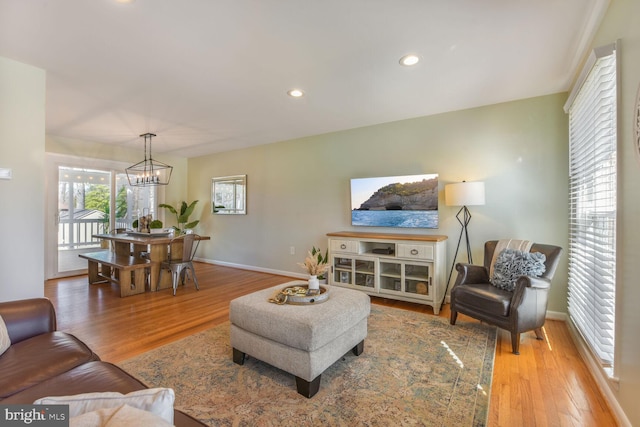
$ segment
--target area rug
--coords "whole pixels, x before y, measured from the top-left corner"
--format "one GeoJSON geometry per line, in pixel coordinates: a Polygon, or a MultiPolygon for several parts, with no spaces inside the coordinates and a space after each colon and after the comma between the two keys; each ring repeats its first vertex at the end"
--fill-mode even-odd
{"type": "MultiPolygon", "coordinates": [[[[359,357],[349,352],[323,373],[319,392],[310,400],[297,393],[294,376],[248,356],[243,366],[233,364],[229,336],[229,322],[122,362],[120,366],[149,385],[155,387],[172,387],[175,391],[177,408],[212,426],[486,426],[496,339],[496,327],[458,320],[454,327],[445,319],[427,314],[380,306],[372,305],[364,351],[359,357]]],[[[281,325],[293,329],[296,325],[281,325]]]]}

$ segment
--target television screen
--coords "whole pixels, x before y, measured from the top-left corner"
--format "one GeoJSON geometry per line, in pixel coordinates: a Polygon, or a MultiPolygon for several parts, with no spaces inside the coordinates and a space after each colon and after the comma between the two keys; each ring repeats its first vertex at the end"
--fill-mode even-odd
{"type": "Polygon", "coordinates": [[[351,179],[351,207],[352,225],[359,226],[394,227],[415,228],[438,228],[438,174],[423,174],[415,175],[351,179]]]}

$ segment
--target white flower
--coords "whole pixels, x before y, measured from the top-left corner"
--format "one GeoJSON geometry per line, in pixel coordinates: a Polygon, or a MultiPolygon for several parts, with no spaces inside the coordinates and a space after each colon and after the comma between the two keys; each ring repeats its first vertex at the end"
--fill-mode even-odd
{"type": "Polygon", "coordinates": [[[329,269],[329,265],[325,263],[319,263],[317,255],[316,257],[309,251],[307,256],[305,259],[304,263],[298,263],[298,265],[307,270],[310,275],[315,276],[321,275],[329,269]]]}

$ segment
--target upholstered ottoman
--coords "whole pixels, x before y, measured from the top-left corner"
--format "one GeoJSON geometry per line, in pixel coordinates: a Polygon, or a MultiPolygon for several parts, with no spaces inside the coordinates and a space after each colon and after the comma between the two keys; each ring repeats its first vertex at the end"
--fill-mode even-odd
{"type": "Polygon", "coordinates": [[[246,354],[292,374],[296,377],[297,392],[309,398],[319,391],[321,374],[351,349],[355,355],[360,355],[364,348],[364,340],[367,334],[367,320],[370,313],[370,297],[363,292],[337,287],[330,287],[329,299],[321,303],[308,305],[276,304],[267,301],[285,287],[305,285],[304,281],[294,281],[263,290],[232,300],[230,304],[230,336],[234,362],[242,365],[246,354]]]}

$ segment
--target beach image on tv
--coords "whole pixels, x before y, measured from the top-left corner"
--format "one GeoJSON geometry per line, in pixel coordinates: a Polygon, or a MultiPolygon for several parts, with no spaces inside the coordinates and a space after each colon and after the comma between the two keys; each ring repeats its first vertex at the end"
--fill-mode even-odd
{"type": "Polygon", "coordinates": [[[357,178],[351,179],[351,207],[352,225],[359,226],[416,228],[438,228],[438,174],[433,174],[367,178],[357,178]]]}

